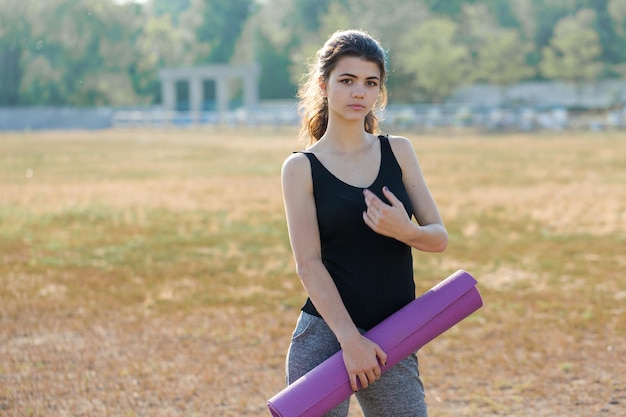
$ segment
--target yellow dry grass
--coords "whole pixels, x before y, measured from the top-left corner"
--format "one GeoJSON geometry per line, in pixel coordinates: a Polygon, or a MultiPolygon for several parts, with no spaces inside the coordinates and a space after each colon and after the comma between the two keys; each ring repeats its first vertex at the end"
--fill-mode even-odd
{"type": "MultiPolygon", "coordinates": [[[[297,145],[292,130],[195,129],[0,134],[0,416],[268,416],[264,402],[282,388],[284,353],[304,294],[295,275],[283,215],[279,178],[281,162],[297,145]]],[[[460,268],[476,276],[486,306],[420,351],[420,360],[431,416],[620,416],[626,409],[626,257],[626,138],[618,133],[573,133],[489,136],[453,133],[410,134],[451,236],[449,248],[444,254],[415,254],[416,280],[420,293],[460,268]]],[[[361,415],[356,403],[350,415],[361,415]]]]}

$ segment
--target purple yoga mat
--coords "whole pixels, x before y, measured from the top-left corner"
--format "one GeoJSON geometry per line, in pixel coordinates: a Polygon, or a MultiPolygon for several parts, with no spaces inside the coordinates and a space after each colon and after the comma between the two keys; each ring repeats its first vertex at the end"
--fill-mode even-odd
{"type": "MultiPolygon", "coordinates": [[[[482,299],[476,287],[477,281],[465,271],[459,270],[419,297],[377,325],[365,334],[367,338],[379,344],[387,354],[387,365],[380,368],[384,372],[474,312],[482,306],[482,299]]],[[[296,381],[268,400],[268,407],[273,417],[320,417],[353,394],[343,360],[342,352],[339,351],[296,381]]]]}

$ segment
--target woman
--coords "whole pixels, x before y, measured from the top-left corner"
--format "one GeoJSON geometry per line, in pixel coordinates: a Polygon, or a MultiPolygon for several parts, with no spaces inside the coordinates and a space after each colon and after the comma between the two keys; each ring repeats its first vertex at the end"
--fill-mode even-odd
{"type": "MultiPolygon", "coordinates": [[[[405,137],[377,136],[378,122],[375,112],[386,105],[386,81],[385,53],[379,43],[362,31],[342,31],[334,34],[317,53],[317,58],[300,88],[301,137],[310,139],[306,150],[287,157],[282,170],[282,184],[289,234],[298,274],[308,295],[299,317],[287,355],[287,383],[290,384],[340,349],[352,387],[366,416],[427,416],[423,387],[419,377],[417,357],[414,353],[381,376],[380,366],[386,362],[386,353],[375,343],[364,337],[363,333],[415,298],[411,248],[431,253],[443,251],[447,245],[447,231],[425,182],[412,145],[405,137]]],[[[347,400],[326,415],[347,416],[349,404],[347,400]]]]}

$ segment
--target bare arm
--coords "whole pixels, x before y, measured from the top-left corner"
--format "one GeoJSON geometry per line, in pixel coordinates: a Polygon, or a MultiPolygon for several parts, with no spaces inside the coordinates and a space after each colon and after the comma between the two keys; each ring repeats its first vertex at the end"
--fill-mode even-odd
{"type": "Polygon", "coordinates": [[[374,194],[366,190],[365,199],[367,210],[363,215],[364,220],[368,226],[378,233],[394,238],[422,251],[431,252],[442,252],[447,246],[448,234],[434,200],[427,186],[415,152],[412,145],[406,138],[398,137],[390,137],[390,143],[403,172],[403,182],[415,212],[416,223],[411,221],[407,215],[403,205],[392,192],[384,188],[383,192],[391,204],[386,204],[374,194]]]}
{"type": "Polygon", "coordinates": [[[305,155],[295,154],[287,159],[283,165],[282,174],[283,195],[290,239],[298,274],[304,287],[316,308],[336,336],[344,352],[344,361],[351,381],[352,389],[357,391],[357,377],[362,387],[366,387],[380,377],[380,363],[386,363],[386,355],[378,345],[361,336],[345,307],[333,280],[321,260],[321,248],[315,204],[313,194],[310,165],[305,155]]]}

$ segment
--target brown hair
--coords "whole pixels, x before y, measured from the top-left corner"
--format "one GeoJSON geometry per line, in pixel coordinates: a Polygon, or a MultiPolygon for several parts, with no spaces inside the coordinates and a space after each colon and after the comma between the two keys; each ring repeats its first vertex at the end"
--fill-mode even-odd
{"type": "Polygon", "coordinates": [[[309,64],[308,72],[299,86],[297,96],[300,100],[298,110],[301,118],[300,131],[300,139],[311,145],[320,139],[326,131],[328,120],[328,104],[326,99],[322,96],[319,85],[319,79],[327,80],[340,59],[345,56],[359,57],[377,64],[380,70],[381,76],[380,92],[375,108],[366,115],[364,123],[365,130],[369,133],[378,133],[379,121],[374,112],[384,109],[387,102],[387,92],[385,87],[386,73],[386,55],[384,50],[378,42],[365,32],[356,30],[336,31],[325,43],[321,49],[317,52],[315,60],[309,64]]]}

